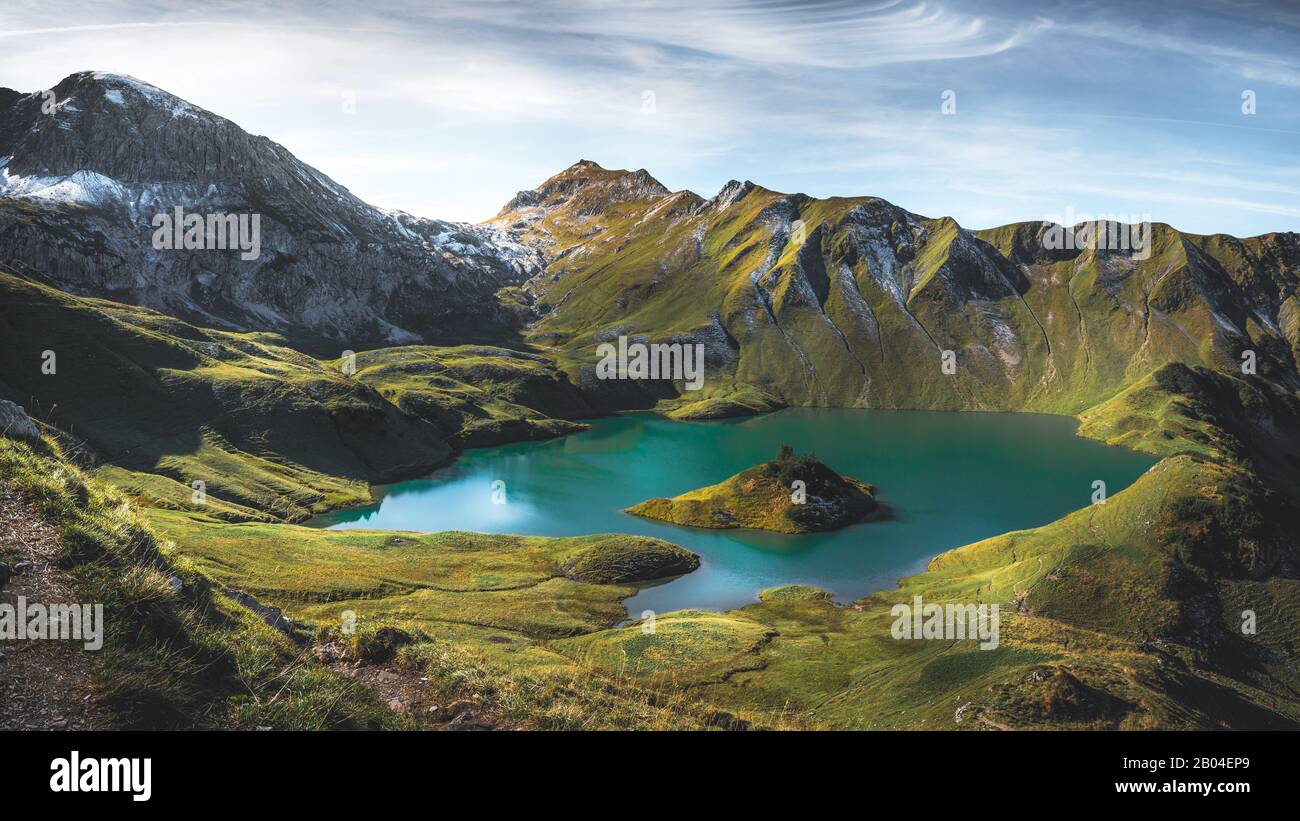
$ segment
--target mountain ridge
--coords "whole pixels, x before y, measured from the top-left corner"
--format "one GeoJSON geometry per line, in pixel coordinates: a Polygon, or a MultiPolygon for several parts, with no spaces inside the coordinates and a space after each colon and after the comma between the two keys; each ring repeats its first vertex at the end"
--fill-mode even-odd
{"type": "MultiPolygon", "coordinates": [[[[1228,370],[1248,348],[1258,354],[1261,370],[1295,387],[1300,343],[1296,290],[1300,277],[1300,234],[1272,233],[1253,238],[1186,234],[1161,223],[1150,226],[1144,248],[1052,248],[1050,223],[1026,222],[980,231],[965,230],[952,217],[926,218],[874,197],[814,199],[732,181],[708,201],[695,194],[627,184],[645,172],[608,171],[585,159],[511,202],[525,204],[494,219],[521,231],[521,241],[544,249],[548,269],[524,285],[541,315],[527,333],[535,343],[554,346],[572,379],[588,390],[611,393],[610,407],[630,402],[625,386],[603,386],[594,379],[588,350],[611,336],[703,344],[715,387],[666,409],[683,416],[752,412],[758,406],[819,404],[948,409],[1029,409],[1074,413],[1113,394],[1122,384],[1172,360],[1228,370]],[[934,368],[896,388],[894,362],[927,360],[934,368]],[[801,372],[782,375],[761,364],[775,357],[797,357],[801,372]],[[938,356],[948,350],[957,358],[955,379],[940,380],[938,356]],[[631,186],[639,197],[609,198],[606,191],[631,186]]],[[[640,397],[644,407],[664,400],[661,390],[640,397]]],[[[1123,236],[1116,224],[1105,223],[1097,230],[1123,236]]]]}
{"type": "MultiPolygon", "coordinates": [[[[518,208],[531,206],[530,196],[551,188],[553,183],[584,173],[593,173],[606,180],[632,176],[646,179],[649,184],[663,188],[661,198],[676,197],[688,197],[702,203],[733,202],[754,190],[805,201],[821,201],[826,202],[849,201],[853,202],[874,201],[900,208],[887,198],[871,194],[818,196],[800,192],[787,192],[769,188],[751,180],[730,179],[720,187],[717,193],[709,197],[688,188],[671,190],[644,168],[633,170],[608,168],[594,160],[582,158],[544,180],[536,188],[520,190],[494,216],[482,221],[486,224],[496,222],[518,208]]],[[[1168,223],[1155,221],[1154,225],[1170,229],[1187,236],[1207,238],[1220,237],[1242,241],[1293,237],[1300,242],[1300,231],[1275,230],[1246,236],[1239,236],[1223,232],[1200,233],[1179,229],[1168,223]]],[[[1047,220],[1024,219],[980,228],[962,226],[965,230],[978,234],[1035,226],[1045,226],[1077,227],[1096,220],[1081,220],[1069,226],[1047,220]]],[[[960,225],[956,217],[949,215],[931,217],[915,212],[908,212],[922,220],[949,220],[960,225]]]]}

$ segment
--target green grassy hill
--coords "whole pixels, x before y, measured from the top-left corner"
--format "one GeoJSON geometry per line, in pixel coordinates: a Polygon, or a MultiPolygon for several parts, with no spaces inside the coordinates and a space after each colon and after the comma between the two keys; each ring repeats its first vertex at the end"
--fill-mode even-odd
{"type": "Polygon", "coordinates": [[[268,334],[232,333],[197,327],[156,312],[99,299],[79,298],[16,276],[0,267],[0,342],[11,355],[12,366],[0,373],[0,393],[83,445],[75,451],[109,479],[151,506],[202,510],[227,519],[299,520],[323,510],[370,503],[369,485],[414,477],[449,462],[458,448],[569,432],[580,427],[544,413],[591,415],[574,387],[538,356],[497,348],[400,347],[356,354],[356,374],[345,373],[343,360],[321,361],[300,352],[282,338],[268,334]],[[192,482],[202,482],[206,500],[195,505],[192,482]]]}
{"type": "Polygon", "coordinates": [[[464,346],[444,348],[425,346],[400,346],[357,354],[356,380],[371,387],[403,411],[427,421],[457,447],[483,447],[515,441],[555,437],[585,429],[584,425],[567,420],[587,418],[595,414],[583,395],[543,355],[490,346],[464,346]]]}

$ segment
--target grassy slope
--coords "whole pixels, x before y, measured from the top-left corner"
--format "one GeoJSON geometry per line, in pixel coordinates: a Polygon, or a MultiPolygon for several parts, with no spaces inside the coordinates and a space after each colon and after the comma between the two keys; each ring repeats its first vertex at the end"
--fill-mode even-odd
{"type": "MultiPolygon", "coordinates": [[[[561,538],[521,537],[466,533],[417,534],[376,531],[331,532],[285,524],[227,523],[192,513],[149,511],[147,517],[157,532],[200,572],[217,581],[255,593],[260,601],[284,607],[286,614],[335,634],[350,616],[363,636],[390,625],[410,634],[414,641],[398,653],[398,666],[418,671],[440,699],[471,700],[514,725],[545,729],[691,729],[730,725],[734,718],[689,695],[682,687],[655,683],[639,684],[626,675],[597,676],[551,646],[567,637],[610,628],[628,616],[622,603],[640,584],[693,569],[699,561],[685,550],[655,539],[613,535],[561,538]]],[[[776,720],[773,726],[788,726],[793,722],[776,720]]]]}
{"type": "Polygon", "coordinates": [[[0,377],[0,393],[89,446],[78,450],[100,473],[148,506],[200,510],[230,520],[261,519],[298,520],[320,511],[370,502],[369,485],[423,474],[450,459],[456,447],[570,432],[576,425],[547,416],[545,411],[581,416],[591,413],[573,388],[535,356],[496,348],[395,348],[359,354],[357,378],[342,373],[341,361],[324,362],[308,357],[271,334],[237,334],[199,328],[151,311],[102,300],[77,298],[12,275],[0,268],[0,339],[16,363],[0,377]],[[191,482],[204,481],[207,496],[202,506],[194,504],[191,482]],[[43,373],[44,351],[55,353],[56,373],[43,373]]]}
{"type": "Polygon", "coordinates": [[[463,346],[447,348],[404,346],[360,353],[355,364],[357,380],[375,389],[386,399],[408,413],[428,421],[458,447],[482,447],[514,441],[554,437],[582,430],[583,425],[568,420],[592,416],[594,412],[579,391],[542,355],[487,346],[463,346]]]}
{"type": "Polygon", "coordinates": [[[101,300],[80,299],[0,272],[0,332],[19,365],[2,375],[5,395],[85,442],[100,459],[115,466],[106,475],[148,501],[178,507],[191,505],[190,482],[202,480],[216,511],[227,516],[301,518],[317,510],[369,501],[367,482],[411,473],[446,460],[452,452],[432,431],[338,373],[264,335],[231,334],[201,329],[147,310],[101,300]],[[57,369],[52,375],[41,372],[43,350],[55,352],[57,369]]]}
{"type": "Polygon", "coordinates": [[[34,446],[0,437],[0,476],[9,487],[34,501],[49,519],[58,524],[63,551],[62,565],[73,573],[81,600],[105,605],[105,647],[91,656],[95,696],[116,727],[144,729],[272,727],[278,729],[374,728],[404,726],[404,722],[352,681],[312,663],[294,644],[245,609],[210,591],[199,571],[154,534],[132,502],[117,489],[76,469],[51,439],[34,446]],[[169,581],[174,578],[183,580],[179,592],[169,581]]]}

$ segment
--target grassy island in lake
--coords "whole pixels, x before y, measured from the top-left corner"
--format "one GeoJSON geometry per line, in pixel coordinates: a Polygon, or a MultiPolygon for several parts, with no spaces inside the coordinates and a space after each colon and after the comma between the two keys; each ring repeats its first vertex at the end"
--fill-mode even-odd
{"type": "Polygon", "coordinates": [[[862,520],[878,508],[873,486],[836,473],[811,454],[798,456],[789,445],[782,445],[775,460],[756,465],[717,484],[697,489],[675,497],[651,499],[626,509],[631,514],[681,525],[716,529],[751,528],[786,533],[805,533],[838,529],[862,520]]]}

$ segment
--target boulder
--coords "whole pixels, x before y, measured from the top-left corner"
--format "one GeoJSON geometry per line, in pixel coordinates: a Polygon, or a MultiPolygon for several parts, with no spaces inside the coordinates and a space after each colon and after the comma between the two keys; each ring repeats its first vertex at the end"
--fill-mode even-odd
{"type": "Polygon", "coordinates": [[[0,400],[0,434],[21,440],[33,442],[39,441],[40,435],[37,428],[27,415],[23,407],[7,400],[0,400]]]}

